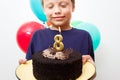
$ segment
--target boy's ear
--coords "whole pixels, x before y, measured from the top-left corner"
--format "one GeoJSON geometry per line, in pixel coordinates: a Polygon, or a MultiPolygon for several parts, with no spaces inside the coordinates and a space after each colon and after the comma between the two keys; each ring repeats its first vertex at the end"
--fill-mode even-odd
{"type": "Polygon", "coordinates": [[[72,7],[72,12],[74,12],[75,8],[75,4],[73,4],[72,7]]]}

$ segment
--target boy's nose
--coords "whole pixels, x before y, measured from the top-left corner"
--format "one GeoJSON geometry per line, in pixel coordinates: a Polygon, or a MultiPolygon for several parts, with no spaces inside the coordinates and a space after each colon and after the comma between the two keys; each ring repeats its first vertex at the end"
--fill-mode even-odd
{"type": "Polygon", "coordinates": [[[61,9],[58,7],[57,6],[54,10],[54,13],[57,14],[61,14],[61,9]]]}

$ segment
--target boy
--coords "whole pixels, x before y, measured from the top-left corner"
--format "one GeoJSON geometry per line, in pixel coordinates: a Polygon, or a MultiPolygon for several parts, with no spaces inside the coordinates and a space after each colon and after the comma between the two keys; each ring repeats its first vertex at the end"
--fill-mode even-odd
{"type": "Polygon", "coordinates": [[[76,51],[80,52],[82,54],[82,58],[83,62],[84,63],[88,61],[92,62],[93,64],[94,62],[94,54],[92,42],[91,38],[88,32],[87,32],[83,30],[79,30],[70,26],[70,23],[72,12],[74,12],[75,6],[75,0],[42,0],[42,5],[46,16],[48,21],[51,23],[51,27],[48,28],[43,30],[39,30],[35,32],[32,38],[27,52],[26,57],[27,60],[20,60],[19,61],[20,64],[25,63],[26,63],[26,61],[31,59],[32,55],[37,52],[40,51],[41,51],[49,47],[50,46],[52,46],[54,42],[54,36],[59,33],[58,28],[59,27],[60,27],[62,31],[61,33],[63,37],[63,44],[65,45],[65,49],[67,48],[71,48],[76,51]]]}

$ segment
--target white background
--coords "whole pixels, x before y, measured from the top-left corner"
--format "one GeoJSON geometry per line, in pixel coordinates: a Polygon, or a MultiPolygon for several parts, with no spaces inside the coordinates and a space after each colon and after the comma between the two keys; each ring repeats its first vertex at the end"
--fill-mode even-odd
{"type": "MultiPolygon", "coordinates": [[[[73,20],[78,20],[82,21],[89,22],[96,25],[98,28],[101,34],[101,41],[99,46],[95,52],[96,61],[97,75],[96,79],[94,80],[120,80],[120,51],[119,53],[120,47],[120,27],[119,29],[120,23],[120,0],[76,0],[76,9],[73,15],[72,21],[73,20]]],[[[0,0],[0,79],[3,80],[17,80],[16,76],[15,75],[15,69],[16,69],[18,65],[18,61],[20,58],[24,58],[25,56],[24,52],[21,51],[17,44],[16,39],[16,33],[19,27],[26,22],[33,21],[40,22],[36,17],[31,10],[29,2],[29,0],[0,0]]]]}

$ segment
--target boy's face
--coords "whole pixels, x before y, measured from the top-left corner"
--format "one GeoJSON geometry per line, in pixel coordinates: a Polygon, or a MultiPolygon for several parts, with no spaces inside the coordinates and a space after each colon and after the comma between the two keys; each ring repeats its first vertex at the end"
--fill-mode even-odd
{"type": "Polygon", "coordinates": [[[53,26],[64,26],[69,25],[71,17],[72,11],[74,11],[74,4],[70,1],[72,0],[43,0],[43,5],[44,11],[47,17],[48,21],[50,21],[53,26]]]}

